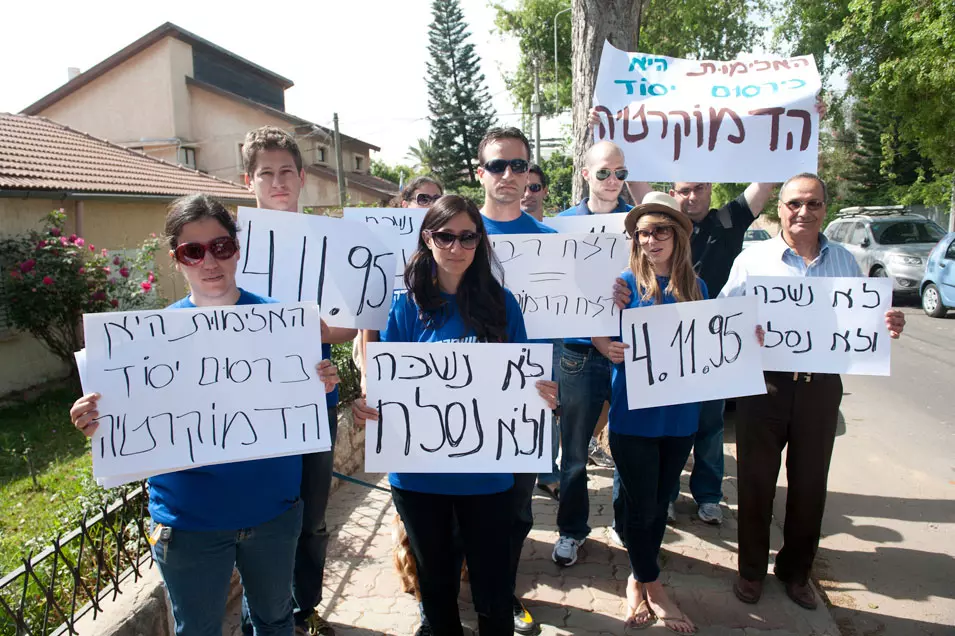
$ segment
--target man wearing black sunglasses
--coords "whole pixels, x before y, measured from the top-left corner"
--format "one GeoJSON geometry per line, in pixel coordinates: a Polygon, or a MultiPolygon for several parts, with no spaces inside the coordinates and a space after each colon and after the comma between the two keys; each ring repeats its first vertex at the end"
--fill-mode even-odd
{"type": "Polygon", "coordinates": [[[529,165],[528,176],[528,181],[521,202],[521,207],[525,212],[533,217],[538,221],[543,221],[543,203],[548,195],[548,180],[547,176],[539,165],[533,163],[529,165]]]}

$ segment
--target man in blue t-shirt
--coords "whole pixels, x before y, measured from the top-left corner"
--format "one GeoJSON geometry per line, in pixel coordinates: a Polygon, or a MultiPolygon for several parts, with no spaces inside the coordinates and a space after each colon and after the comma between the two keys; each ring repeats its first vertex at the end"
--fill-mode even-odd
{"type": "MultiPolygon", "coordinates": [[[[337,424],[338,388],[326,396],[333,451],[302,455],[301,497],[304,505],[302,526],[295,557],[293,585],[294,614],[296,629],[312,635],[334,636],[334,630],[314,609],[321,603],[325,561],[329,537],[325,517],[331,487],[337,424]]],[[[265,126],[247,133],[242,149],[246,186],[255,195],[258,208],[283,211],[299,211],[299,194],[305,183],[305,172],[300,151],[293,137],[284,130],[271,126],[265,126]]],[[[329,327],[322,321],[322,358],[331,359],[331,345],[352,341],[358,332],[354,329],[329,327]]],[[[251,636],[253,629],[243,602],[242,629],[244,636],[251,636]]]]}

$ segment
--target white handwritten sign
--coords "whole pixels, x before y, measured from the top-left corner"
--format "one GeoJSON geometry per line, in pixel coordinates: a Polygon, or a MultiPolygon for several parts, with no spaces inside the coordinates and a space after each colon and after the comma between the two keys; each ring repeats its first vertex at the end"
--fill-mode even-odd
{"type": "Polygon", "coordinates": [[[628,402],[631,409],[645,408],[766,393],[755,329],[758,322],[756,303],[751,298],[737,297],[694,302],[684,302],[623,310],[621,332],[623,342],[629,345],[625,357],[628,402]]]}
{"type": "Polygon", "coordinates": [[[623,213],[608,213],[604,214],[596,214],[567,216],[545,217],[543,223],[555,229],[560,233],[601,233],[626,234],[624,223],[627,215],[623,213]]]}
{"type": "Polygon", "coordinates": [[[98,482],[111,486],[148,476],[206,465],[331,450],[324,385],[319,381],[315,367],[321,360],[321,331],[318,307],[312,303],[225,306],[195,309],[88,314],[83,317],[86,342],[84,392],[100,392],[98,427],[92,440],[93,472],[98,482]]]}
{"type": "Polygon", "coordinates": [[[883,315],[891,308],[892,280],[887,278],[833,277],[806,278],[802,277],[748,277],[747,293],[755,296],[759,303],[759,318],[766,331],[762,358],[764,370],[780,371],[885,375],[890,375],[890,340],[883,315]]]}
{"type": "Polygon", "coordinates": [[[384,329],[392,298],[396,256],[394,247],[383,236],[391,230],[381,227],[374,230],[363,223],[312,215],[240,207],[238,217],[240,230],[241,254],[237,276],[239,286],[249,291],[285,302],[316,301],[322,306],[322,318],[331,326],[370,329],[384,329]]]}
{"type": "Polygon", "coordinates": [[[551,378],[552,344],[403,343],[367,343],[368,404],[379,411],[379,422],[368,422],[366,433],[366,472],[462,473],[546,473],[551,465],[551,412],[535,387],[536,380],[551,378]]]}
{"type": "MultiPolygon", "coordinates": [[[[393,246],[397,253],[396,264],[396,275],[394,283],[394,290],[404,289],[404,272],[408,261],[417,249],[420,232],[421,223],[428,209],[420,208],[343,208],[343,219],[365,223],[374,228],[381,226],[396,229],[398,234],[397,241],[393,246]]],[[[388,237],[393,238],[393,231],[388,237]]]]}
{"type": "Polygon", "coordinates": [[[756,57],[726,61],[700,61],[620,51],[607,42],[602,53],[593,101],[601,121],[595,128],[595,140],[612,140],[623,148],[631,177],[645,181],[778,182],[800,172],[816,172],[819,120],[814,104],[822,84],[812,55],[793,58],[756,57]]]}
{"type": "Polygon", "coordinates": [[[522,309],[528,338],[537,339],[614,335],[619,332],[619,313],[614,304],[612,290],[615,279],[627,266],[629,257],[629,244],[622,236],[615,234],[524,234],[520,235],[495,235],[490,238],[496,254],[504,268],[504,284],[514,294],[522,309]]]}

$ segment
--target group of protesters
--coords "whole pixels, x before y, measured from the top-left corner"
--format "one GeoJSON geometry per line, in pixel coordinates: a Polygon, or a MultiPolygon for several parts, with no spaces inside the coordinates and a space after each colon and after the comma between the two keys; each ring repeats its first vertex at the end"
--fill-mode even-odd
{"type": "MultiPolygon", "coordinates": [[[[409,549],[422,616],[416,635],[463,635],[458,603],[462,564],[466,565],[481,636],[538,633],[539,627],[515,589],[522,546],[534,523],[532,499],[536,487],[558,499],[558,534],[551,558],[561,567],[573,567],[590,532],[587,469],[603,407],[609,402],[609,444],[614,472],[612,537],[627,551],[631,568],[622,625],[635,630],[659,622],[675,633],[694,633],[697,627],[660,582],[659,552],[690,452],[695,456],[689,485],[700,520],[711,525],[723,522],[723,400],[648,408],[628,403],[624,344],[618,336],[554,341],[554,377],[536,382],[537,392],[553,412],[554,463],[550,475],[390,473],[391,493],[409,549]]],[[[332,452],[197,467],[149,478],[149,541],[170,598],[178,635],[220,635],[234,567],[243,583],[242,622],[246,635],[334,634],[334,628],[318,613],[329,537],[325,517],[332,480],[332,452]]],[[[753,183],[728,204],[713,210],[710,183],[674,182],[666,193],[631,178],[622,149],[609,141],[591,146],[580,169],[590,195],[560,215],[622,214],[630,243],[629,267],[615,279],[603,282],[621,309],[745,294],[747,276],[862,276],[850,254],[821,235],[827,200],[826,184],[813,173],[795,174],[778,188],[779,235],[742,253],[743,233],[769,204],[777,184],[753,183]],[[636,206],[622,197],[626,186],[636,206]]],[[[549,179],[531,160],[529,141],[517,128],[489,129],[477,150],[477,172],[486,194],[482,204],[445,192],[438,178],[414,178],[399,195],[398,206],[428,208],[404,273],[405,291],[395,295],[385,329],[365,332],[322,325],[323,361],[318,365],[316,391],[325,391],[333,444],[336,435],[338,370],[330,360],[330,344],[352,342],[360,365],[367,342],[529,342],[522,315],[488,235],[556,232],[541,219],[549,179]]],[[[773,502],[783,449],[787,449],[788,489],[783,543],[773,569],[792,601],[810,610],[818,603],[808,579],[819,541],[842,386],[835,374],[765,372],[767,393],[737,400],[739,571],[733,590],[740,602],[758,603],[768,569],[773,502]]],[[[172,203],[164,228],[170,254],[190,293],[170,308],[273,303],[236,285],[240,245],[235,218],[214,198],[197,193],[172,203]]],[[[243,145],[245,180],[261,209],[297,212],[306,172],[294,137],[275,127],[265,127],[249,132],[243,145]]],[[[89,437],[98,426],[98,393],[80,397],[70,410],[74,425],[89,437]]],[[[351,405],[359,424],[379,417],[363,396],[351,405]]],[[[902,312],[890,311],[884,317],[889,334],[897,338],[905,325],[902,312]]],[[[750,336],[762,344],[762,331],[757,325],[750,336]]]]}

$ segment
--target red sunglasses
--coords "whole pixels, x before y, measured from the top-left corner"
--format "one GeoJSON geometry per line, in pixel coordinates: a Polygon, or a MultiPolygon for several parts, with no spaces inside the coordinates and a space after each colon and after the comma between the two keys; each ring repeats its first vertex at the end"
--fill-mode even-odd
{"type": "Polygon", "coordinates": [[[200,264],[204,259],[207,252],[218,260],[226,260],[233,257],[239,249],[236,239],[229,237],[219,237],[207,243],[191,242],[178,245],[174,251],[175,258],[180,263],[187,266],[194,266],[200,264]]]}

